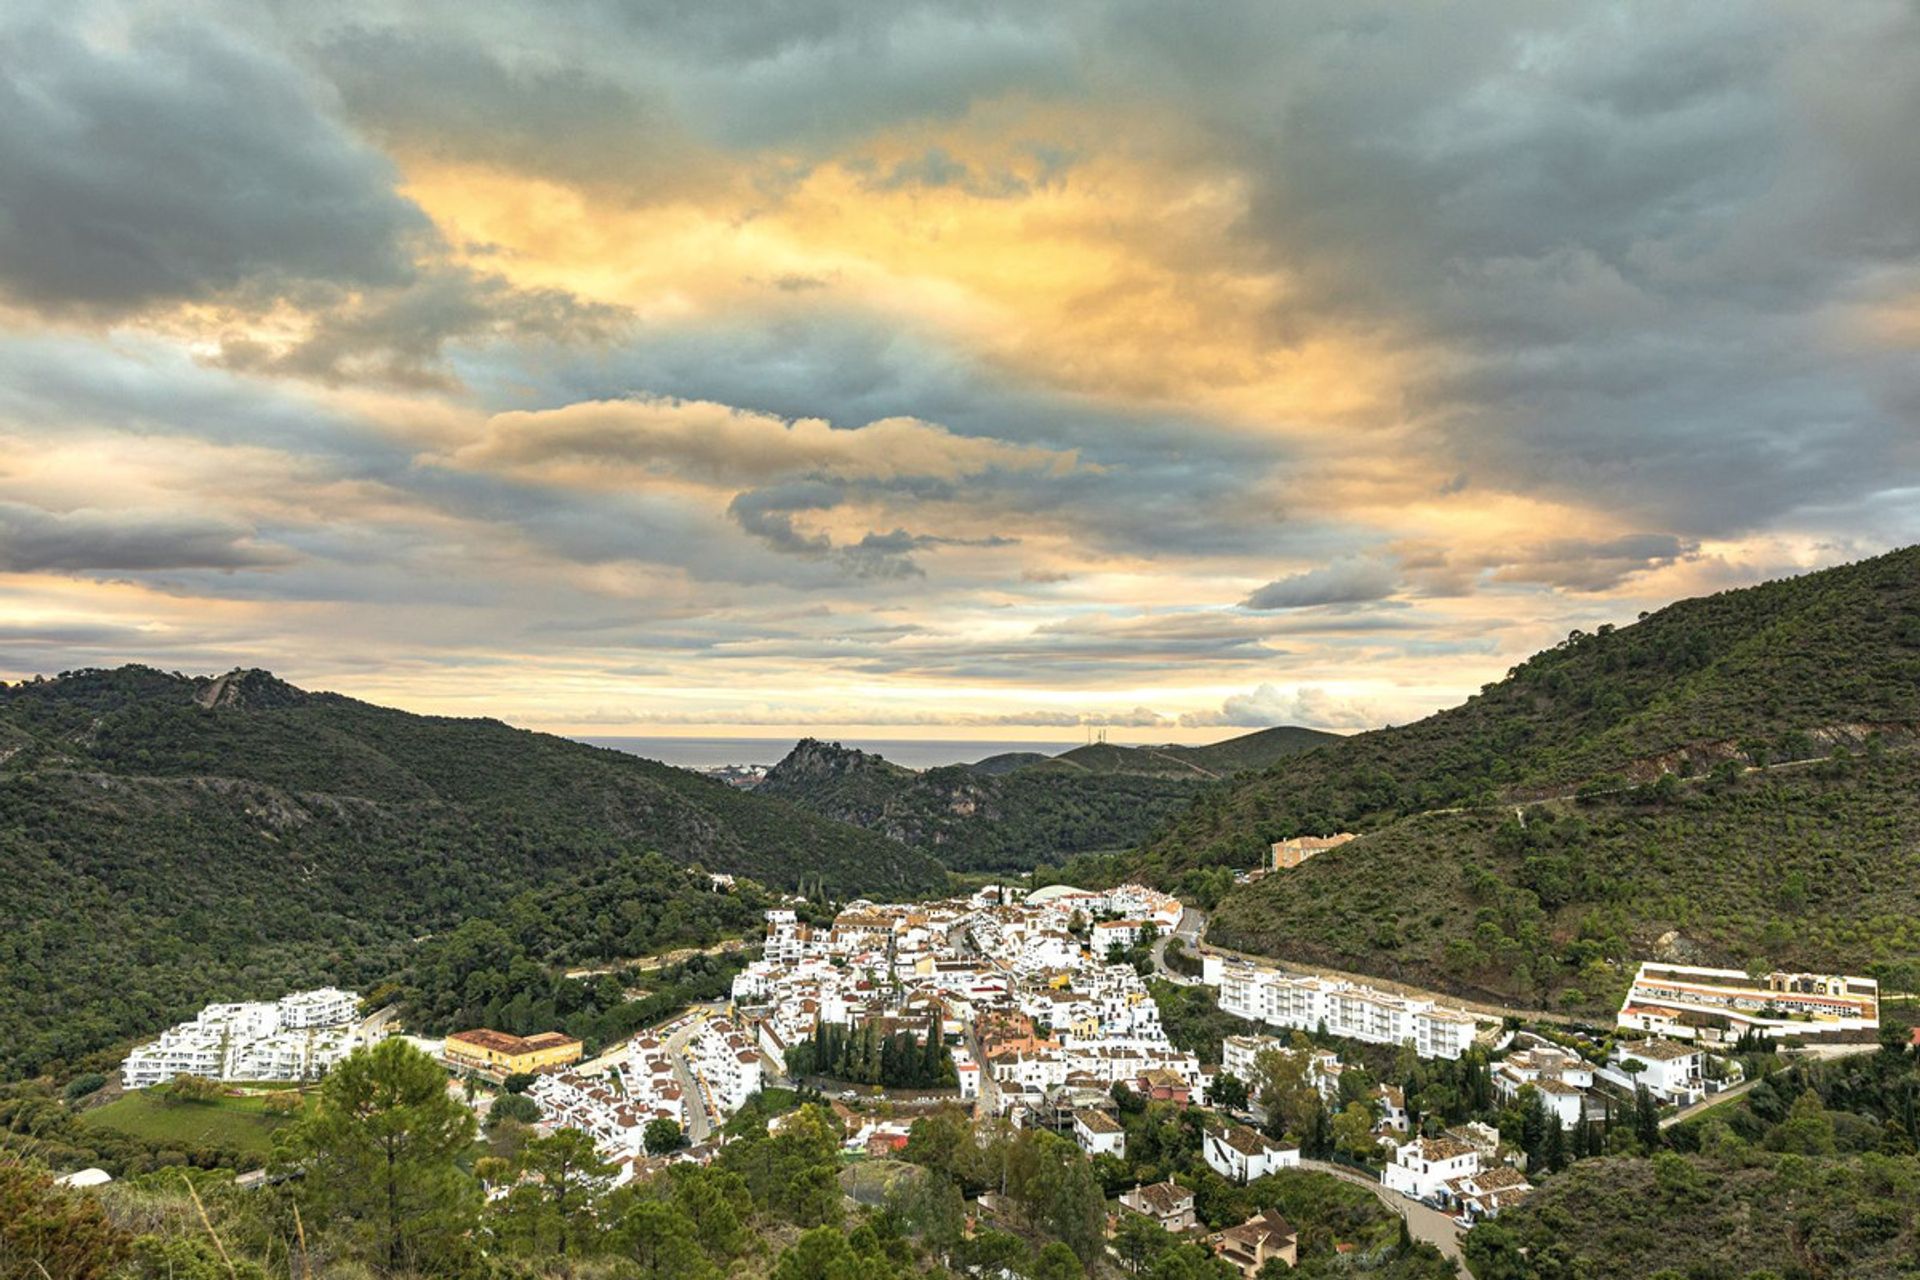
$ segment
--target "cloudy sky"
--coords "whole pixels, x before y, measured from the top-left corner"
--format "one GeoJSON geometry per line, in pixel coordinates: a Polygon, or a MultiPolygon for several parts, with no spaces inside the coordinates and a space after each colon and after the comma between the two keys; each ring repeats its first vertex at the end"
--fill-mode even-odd
{"type": "Polygon", "coordinates": [[[1909,1],[1795,4],[1014,3],[835,0],[116,4],[26,0],[0,13],[0,677],[136,660],[198,673],[245,665],[396,705],[598,734],[885,728],[891,736],[1051,737],[1091,721],[1126,739],[1204,739],[1278,721],[1347,728],[1402,721],[1452,702],[1564,633],[1694,595],[1920,540],[1920,8],[1909,1]]]}

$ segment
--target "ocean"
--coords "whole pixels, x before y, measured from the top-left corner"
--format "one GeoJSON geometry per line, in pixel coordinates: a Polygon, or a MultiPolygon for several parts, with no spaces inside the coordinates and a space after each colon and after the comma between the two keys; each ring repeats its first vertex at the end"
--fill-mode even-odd
{"type": "MultiPolygon", "coordinates": [[[[583,736],[579,740],[598,746],[620,750],[682,768],[705,769],[728,765],[774,765],[794,747],[797,737],[770,738],[583,736]]],[[[847,747],[876,753],[897,764],[916,770],[972,762],[1002,753],[1018,751],[1055,755],[1083,744],[1076,742],[1059,742],[837,738],[847,747]]]]}

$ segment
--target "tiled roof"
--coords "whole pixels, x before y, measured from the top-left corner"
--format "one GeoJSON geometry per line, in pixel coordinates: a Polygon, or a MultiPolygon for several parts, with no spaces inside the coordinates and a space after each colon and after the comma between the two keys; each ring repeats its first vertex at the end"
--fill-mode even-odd
{"type": "Polygon", "coordinates": [[[1428,1161],[1441,1162],[1472,1154],[1474,1149],[1464,1143],[1448,1137],[1420,1139],[1418,1146],[1419,1154],[1428,1161]]]}
{"type": "Polygon", "coordinates": [[[1296,1236],[1295,1230],[1279,1212],[1269,1210],[1234,1227],[1226,1229],[1219,1233],[1222,1240],[1242,1244],[1249,1254],[1263,1243],[1272,1248],[1284,1247],[1286,1241],[1296,1236]]]}
{"type": "Polygon", "coordinates": [[[1236,1150],[1248,1156],[1256,1156],[1269,1152],[1283,1149],[1278,1145],[1245,1125],[1237,1125],[1228,1129],[1223,1136],[1223,1141],[1236,1150]]]}
{"type": "Polygon", "coordinates": [[[1145,1203],[1158,1215],[1165,1216],[1175,1213],[1192,1203],[1194,1195],[1191,1191],[1172,1182],[1163,1182],[1134,1188],[1133,1197],[1145,1203]]]}
{"type": "Polygon", "coordinates": [[[1094,1110],[1082,1110],[1075,1113],[1075,1121],[1092,1133],[1106,1135],[1124,1132],[1122,1126],[1100,1111],[1094,1110]]]}

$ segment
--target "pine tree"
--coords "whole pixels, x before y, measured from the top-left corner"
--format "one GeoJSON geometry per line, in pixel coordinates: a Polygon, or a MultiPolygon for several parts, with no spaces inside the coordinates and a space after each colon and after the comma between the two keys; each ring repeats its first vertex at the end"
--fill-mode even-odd
{"type": "Polygon", "coordinates": [[[481,1202],[480,1185],[457,1163],[469,1153],[476,1133],[473,1114],[447,1094],[445,1070],[403,1039],[394,1038],[355,1052],[333,1069],[298,1121],[284,1132],[277,1145],[275,1166],[304,1174],[297,1184],[311,1220],[350,1222],[364,1240],[375,1265],[385,1272],[455,1270],[449,1263],[465,1248],[481,1202]]]}

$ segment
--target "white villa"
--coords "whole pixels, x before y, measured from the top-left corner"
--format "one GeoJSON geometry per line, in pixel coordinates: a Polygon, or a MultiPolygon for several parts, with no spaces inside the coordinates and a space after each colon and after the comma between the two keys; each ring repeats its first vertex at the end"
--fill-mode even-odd
{"type": "Polygon", "coordinates": [[[1385,1186],[1410,1198],[1422,1200],[1444,1200],[1448,1182],[1479,1173],[1481,1166],[1480,1152],[1465,1143],[1448,1137],[1435,1138],[1416,1138],[1399,1147],[1392,1162],[1385,1167],[1382,1180],[1385,1186]]]}
{"type": "Polygon", "coordinates": [[[1609,1063],[1599,1073],[1603,1079],[1630,1091],[1643,1084],[1660,1103],[1684,1106],[1700,1100],[1707,1092],[1703,1073],[1704,1053],[1698,1047],[1670,1040],[1649,1039],[1614,1044],[1609,1063]]]}
{"type": "Polygon", "coordinates": [[[1526,1087],[1533,1086],[1551,1112],[1558,1117],[1563,1126],[1570,1127],[1584,1119],[1586,1093],[1594,1086],[1594,1071],[1588,1062],[1577,1055],[1550,1045],[1539,1045],[1512,1053],[1493,1067],[1493,1080],[1498,1096],[1504,1101],[1511,1101],[1526,1087]]]}
{"type": "Polygon", "coordinates": [[[1073,1135],[1076,1142],[1089,1157],[1105,1154],[1123,1156],[1126,1148],[1126,1135],[1121,1125],[1102,1111],[1082,1108],[1073,1115],[1073,1135]]]}
{"type": "Polygon", "coordinates": [[[1223,1176],[1240,1183],[1249,1182],[1285,1167],[1298,1167],[1301,1156],[1297,1146],[1275,1142],[1252,1128],[1242,1125],[1232,1125],[1222,1131],[1207,1133],[1203,1154],[1207,1164],[1223,1176]]]}

